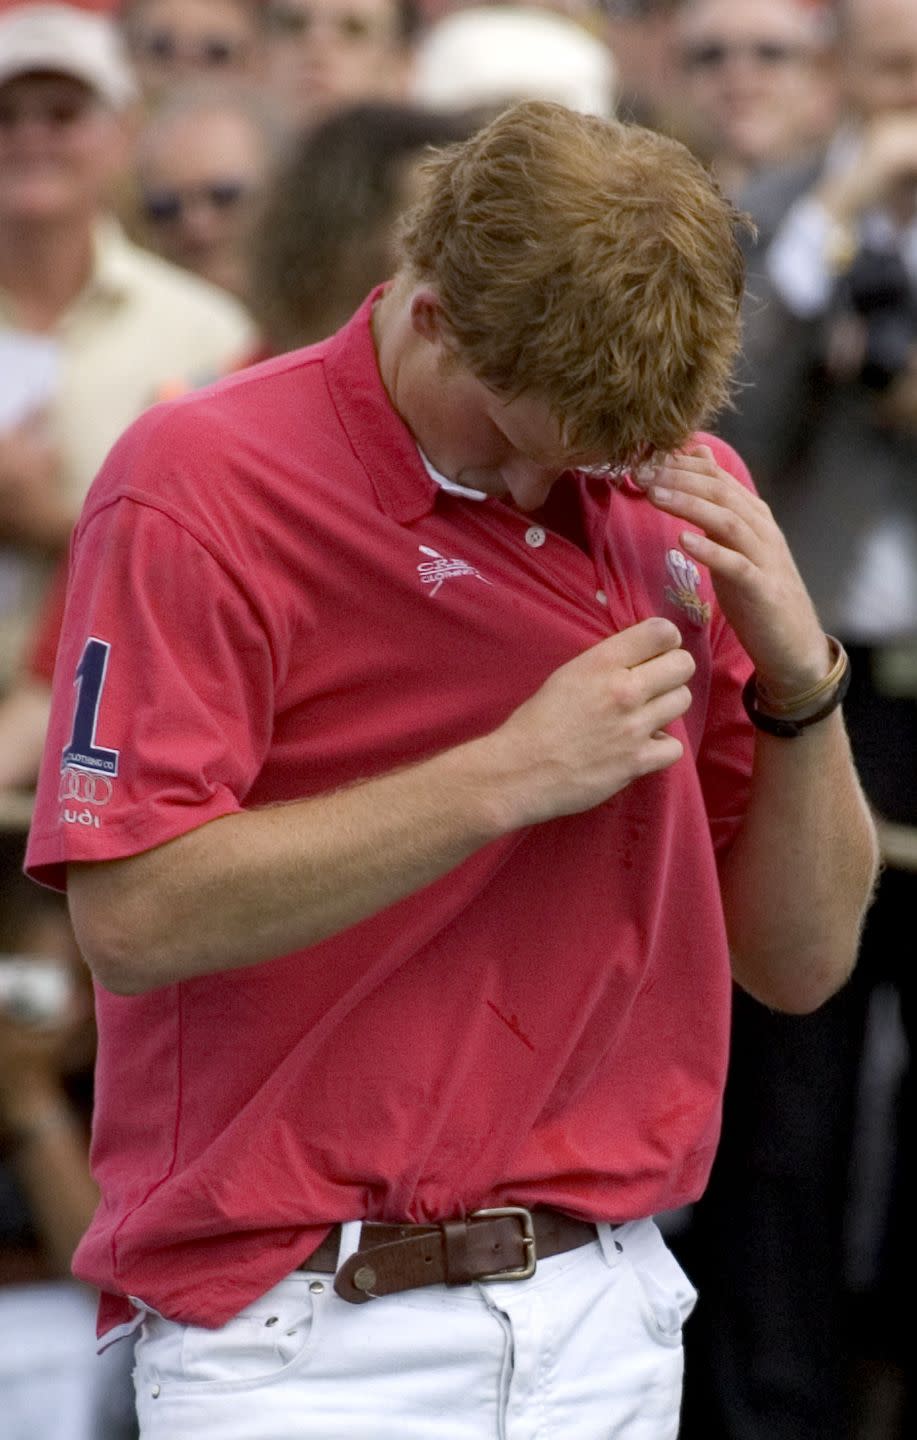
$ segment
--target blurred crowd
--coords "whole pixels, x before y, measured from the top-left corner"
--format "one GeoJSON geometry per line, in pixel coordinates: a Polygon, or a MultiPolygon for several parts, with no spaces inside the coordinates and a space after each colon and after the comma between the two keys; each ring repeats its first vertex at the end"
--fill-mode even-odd
{"type": "MultiPolygon", "coordinates": [[[[854,981],[814,1017],[781,1017],[738,995],[722,1145],[707,1196],[663,1223],[702,1296],[688,1330],[684,1440],[886,1440],[917,1434],[912,1379],[914,984],[910,963],[917,852],[917,0],[574,0],[467,6],[451,0],[152,0],[66,4],[0,3],[0,1058],[0,1433],[9,1440],[129,1440],[132,1432],[128,1344],[94,1357],[92,1298],[68,1279],[68,1257],[96,1202],[89,1167],[93,1046],[91,990],[58,899],[25,883],[19,872],[65,594],[68,535],[95,471],[118,435],[145,407],[332,332],[395,264],[398,218],[412,202],[425,149],[458,140],[512,99],[535,96],[653,126],[685,140],[750,218],[744,353],[733,407],[715,425],[741,452],[788,535],[827,630],[844,640],[854,664],[847,720],[868,795],[881,821],[886,862],[854,981]]],[[[91,825],[101,783],[69,773],[62,804],[91,825]]]]}

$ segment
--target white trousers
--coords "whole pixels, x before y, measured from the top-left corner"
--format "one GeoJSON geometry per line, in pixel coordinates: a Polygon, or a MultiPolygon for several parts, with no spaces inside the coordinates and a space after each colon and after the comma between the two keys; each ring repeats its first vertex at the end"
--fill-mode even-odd
{"type": "MultiPolygon", "coordinates": [[[[541,1262],[530,1280],[456,1287],[434,1286],[351,1305],[334,1294],[329,1275],[296,1271],[218,1331],[182,1325],[147,1311],[137,1342],[135,1380],[142,1440],[676,1440],[683,1370],[681,1327],[697,1296],[651,1220],[640,1221],[617,1228],[599,1227],[599,1241],[541,1262]]],[[[359,1225],[344,1226],[341,1261],[356,1248],[359,1225]]]]}

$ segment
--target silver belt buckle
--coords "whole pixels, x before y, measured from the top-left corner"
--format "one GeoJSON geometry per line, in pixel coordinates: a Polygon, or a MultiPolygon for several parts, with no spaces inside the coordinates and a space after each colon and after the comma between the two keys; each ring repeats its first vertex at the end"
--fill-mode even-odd
{"type": "Polygon", "coordinates": [[[527,1257],[524,1265],[516,1269],[478,1276],[477,1283],[511,1281],[529,1278],[535,1273],[536,1268],[535,1235],[531,1212],[523,1207],[509,1206],[496,1208],[480,1209],[469,1214],[469,1220],[480,1218],[516,1218],[521,1222],[523,1243],[527,1257]]]}

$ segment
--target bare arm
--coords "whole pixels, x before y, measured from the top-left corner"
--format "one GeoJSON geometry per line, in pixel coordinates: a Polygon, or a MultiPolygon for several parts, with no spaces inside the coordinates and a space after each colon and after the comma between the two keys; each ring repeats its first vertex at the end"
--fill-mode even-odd
{"type": "Polygon", "coordinates": [[[722,869],[721,881],[736,981],[760,1000],[779,1009],[804,1013],[815,1008],[846,980],[855,963],[862,922],[876,876],[878,849],[873,825],[854,771],[840,711],[791,742],[760,734],[757,740],[752,798],[743,825],[722,869]]]}
{"type": "Polygon", "coordinates": [[[95,1210],[99,1194],[89,1172],[89,1137],[82,1120],[68,1099],[61,1074],[60,1057],[65,1042],[86,1021],[81,1012],[75,1012],[68,1024],[52,1031],[36,1030],[0,1015],[0,1130],[9,1131],[14,1140],[10,1161],[27,1200],[32,1221],[54,1271],[61,1275],[69,1274],[71,1257],[95,1210]]]}
{"type": "Polygon", "coordinates": [[[50,711],[51,695],[50,686],[38,681],[22,681],[0,700],[0,790],[33,786],[39,770],[50,711]]]}
{"type": "MultiPolygon", "coordinates": [[[[758,733],[750,803],[738,835],[721,869],[721,887],[736,981],[763,1002],[782,1010],[803,1013],[815,1008],[845,982],[855,962],[862,920],[872,894],[879,857],[875,832],[853,765],[839,711],[790,741],[758,733]]],[[[796,695],[826,675],[830,667],[827,642],[783,538],[767,506],[717,465],[707,446],[680,457],[658,473],[657,482],[668,494],[650,489],[650,498],[662,509],[690,521],[706,531],[702,537],[687,531],[681,538],[687,550],[710,567],[721,605],[773,697],[796,695]]]]}
{"type": "Polygon", "coordinates": [[[176,840],[129,859],[70,866],[68,883],[74,928],[83,953],[102,984],[118,992],[135,993],[200,974],[247,965],[310,946],[423,888],[491,841],[530,824],[593,807],[641,775],[664,768],[682,756],[682,745],[663,729],[688,709],[694,664],[673,624],[657,617],[609,638],[562,667],[496,731],[407,769],[319,798],[220,818],[176,840]]]}

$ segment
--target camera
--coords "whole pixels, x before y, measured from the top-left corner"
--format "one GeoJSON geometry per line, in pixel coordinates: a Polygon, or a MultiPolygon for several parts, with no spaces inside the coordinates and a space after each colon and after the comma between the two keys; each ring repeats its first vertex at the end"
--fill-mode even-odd
{"type": "Polygon", "coordinates": [[[73,982],[69,969],[63,962],[53,958],[0,954],[0,1011],[17,1023],[37,1027],[54,1025],[65,1018],[71,1001],[73,982]]]}
{"type": "Polygon", "coordinates": [[[858,378],[869,390],[884,392],[899,375],[908,369],[917,337],[917,302],[911,280],[904,262],[896,252],[866,246],[858,251],[845,277],[845,305],[863,320],[865,332],[864,352],[858,378]]]}

